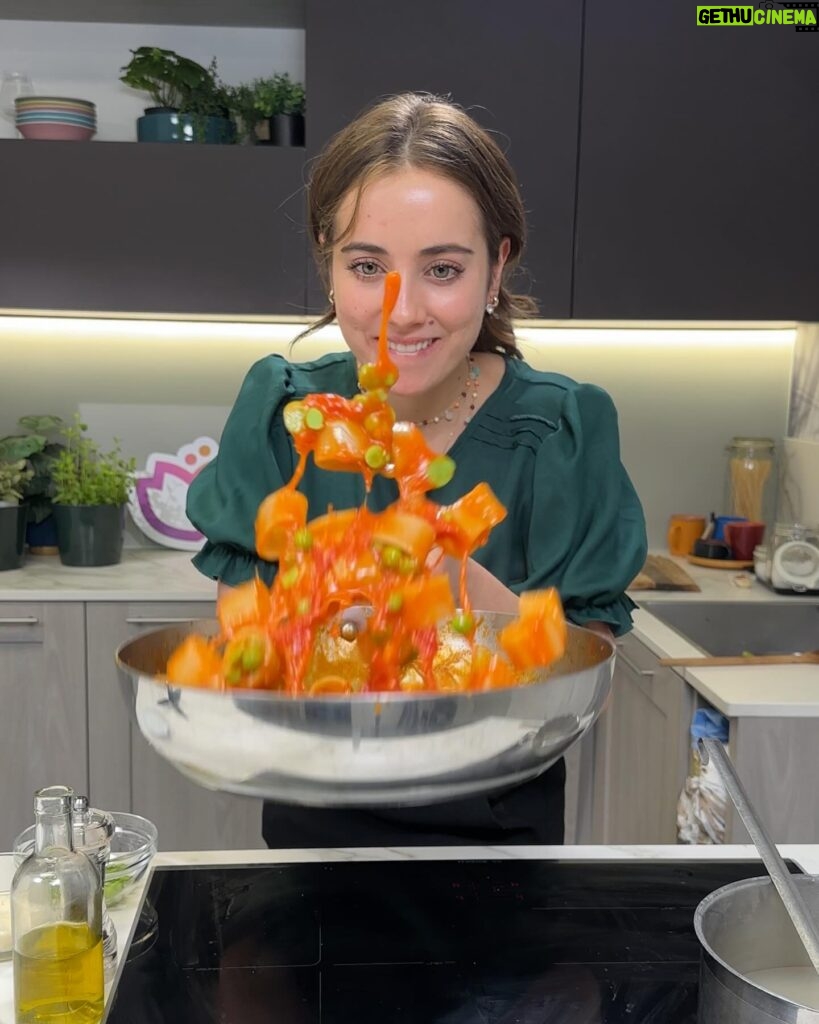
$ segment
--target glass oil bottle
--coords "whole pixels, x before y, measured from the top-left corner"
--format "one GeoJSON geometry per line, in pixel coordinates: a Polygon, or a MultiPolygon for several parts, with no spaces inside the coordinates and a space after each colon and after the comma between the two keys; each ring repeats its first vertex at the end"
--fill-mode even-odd
{"type": "Polygon", "coordinates": [[[102,881],[99,871],[85,854],[74,851],[72,829],[73,790],[62,785],[39,790],[35,796],[36,835],[34,852],[17,869],[11,888],[15,1024],[97,1024],[102,1018],[104,991],[102,920],[102,881]]]}

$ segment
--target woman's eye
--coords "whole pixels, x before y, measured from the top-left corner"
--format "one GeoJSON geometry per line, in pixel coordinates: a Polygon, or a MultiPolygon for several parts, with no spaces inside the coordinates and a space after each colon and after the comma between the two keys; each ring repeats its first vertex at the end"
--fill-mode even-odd
{"type": "Polygon", "coordinates": [[[450,280],[458,276],[462,271],[458,268],[449,264],[437,264],[432,267],[430,272],[433,278],[440,281],[445,281],[450,280]]]}
{"type": "Polygon", "coordinates": [[[375,276],[380,272],[380,268],[378,264],[371,260],[363,260],[354,262],[351,266],[351,269],[362,276],[367,277],[375,276]]]}

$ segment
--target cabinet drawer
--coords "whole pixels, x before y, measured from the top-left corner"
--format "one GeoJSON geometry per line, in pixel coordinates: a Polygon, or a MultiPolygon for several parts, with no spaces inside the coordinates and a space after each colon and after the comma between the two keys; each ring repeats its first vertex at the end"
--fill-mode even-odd
{"type": "Polygon", "coordinates": [[[45,613],[43,604],[30,602],[18,603],[0,602],[0,644],[7,643],[21,643],[42,644],[44,637],[44,625],[45,613]]]}

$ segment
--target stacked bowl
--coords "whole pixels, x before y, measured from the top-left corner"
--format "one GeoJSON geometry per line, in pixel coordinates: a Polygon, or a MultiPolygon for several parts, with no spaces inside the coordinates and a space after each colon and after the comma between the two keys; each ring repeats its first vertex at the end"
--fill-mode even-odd
{"type": "Polygon", "coordinates": [[[65,140],[84,141],[90,140],[96,132],[96,108],[94,103],[85,100],[63,97],[35,96],[26,96],[15,99],[15,124],[18,131],[27,139],[65,140]]]}

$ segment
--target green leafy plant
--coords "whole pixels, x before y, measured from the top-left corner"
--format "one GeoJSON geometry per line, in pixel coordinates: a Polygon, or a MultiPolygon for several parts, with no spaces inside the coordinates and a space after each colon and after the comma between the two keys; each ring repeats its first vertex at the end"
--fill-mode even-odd
{"type": "Polygon", "coordinates": [[[287,73],[283,73],[264,78],[256,78],[252,82],[240,84],[230,90],[230,101],[231,111],[240,119],[240,131],[243,137],[250,135],[258,123],[277,114],[304,114],[306,99],[304,86],[300,83],[293,81],[287,73]]]}
{"type": "Polygon", "coordinates": [[[120,80],[131,87],[147,93],[156,105],[181,111],[186,110],[193,97],[203,94],[211,95],[215,85],[214,71],[171,50],[148,46],[144,46],[130,51],[133,57],[121,70],[120,80]]]}
{"type": "Polygon", "coordinates": [[[22,484],[21,499],[27,507],[29,521],[39,523],[51,513],[53,492],[52,469],[54,460],[64,446],[55,437],[62,428],[63,422],[59,417],[51,415],[28,415],[18,419],[18,427],[27,432],[0,438],[0,463],[24,461],[29,472],[22,484]]]}
{"type": "Polygon", "coordinates": [[[198,140],[203,141],[205,133],[205,117],[231,118],[233,90],[221,81],[218,74],[216,58],[206,67],[171,50],[145,46],[132,51],[132,60],[121,69],[120,80],[131,87],[147,93],[157,106],[171,109],[191,117],[198,140]]]}
{"type": "Polygon", "coordinates": [[[87,427],[76,414],[73,423],[64,427],[62,433],[66,440],[65,448],[56,456],[52,471],[54,486],[54,503],[61,505],[124,505],[127,501],[129,492],[135,480],[135,459],[123,457],[119,441],[115,440],[113,449],[104,453],[95,442],[86,436],[87,427]]]}
{"type": "Polygon", "coordinates": [[[24,458],[13,462],[0,461],[0,504],[18,504],[21,500],[24,487],[33,474],[24,458]]]}

